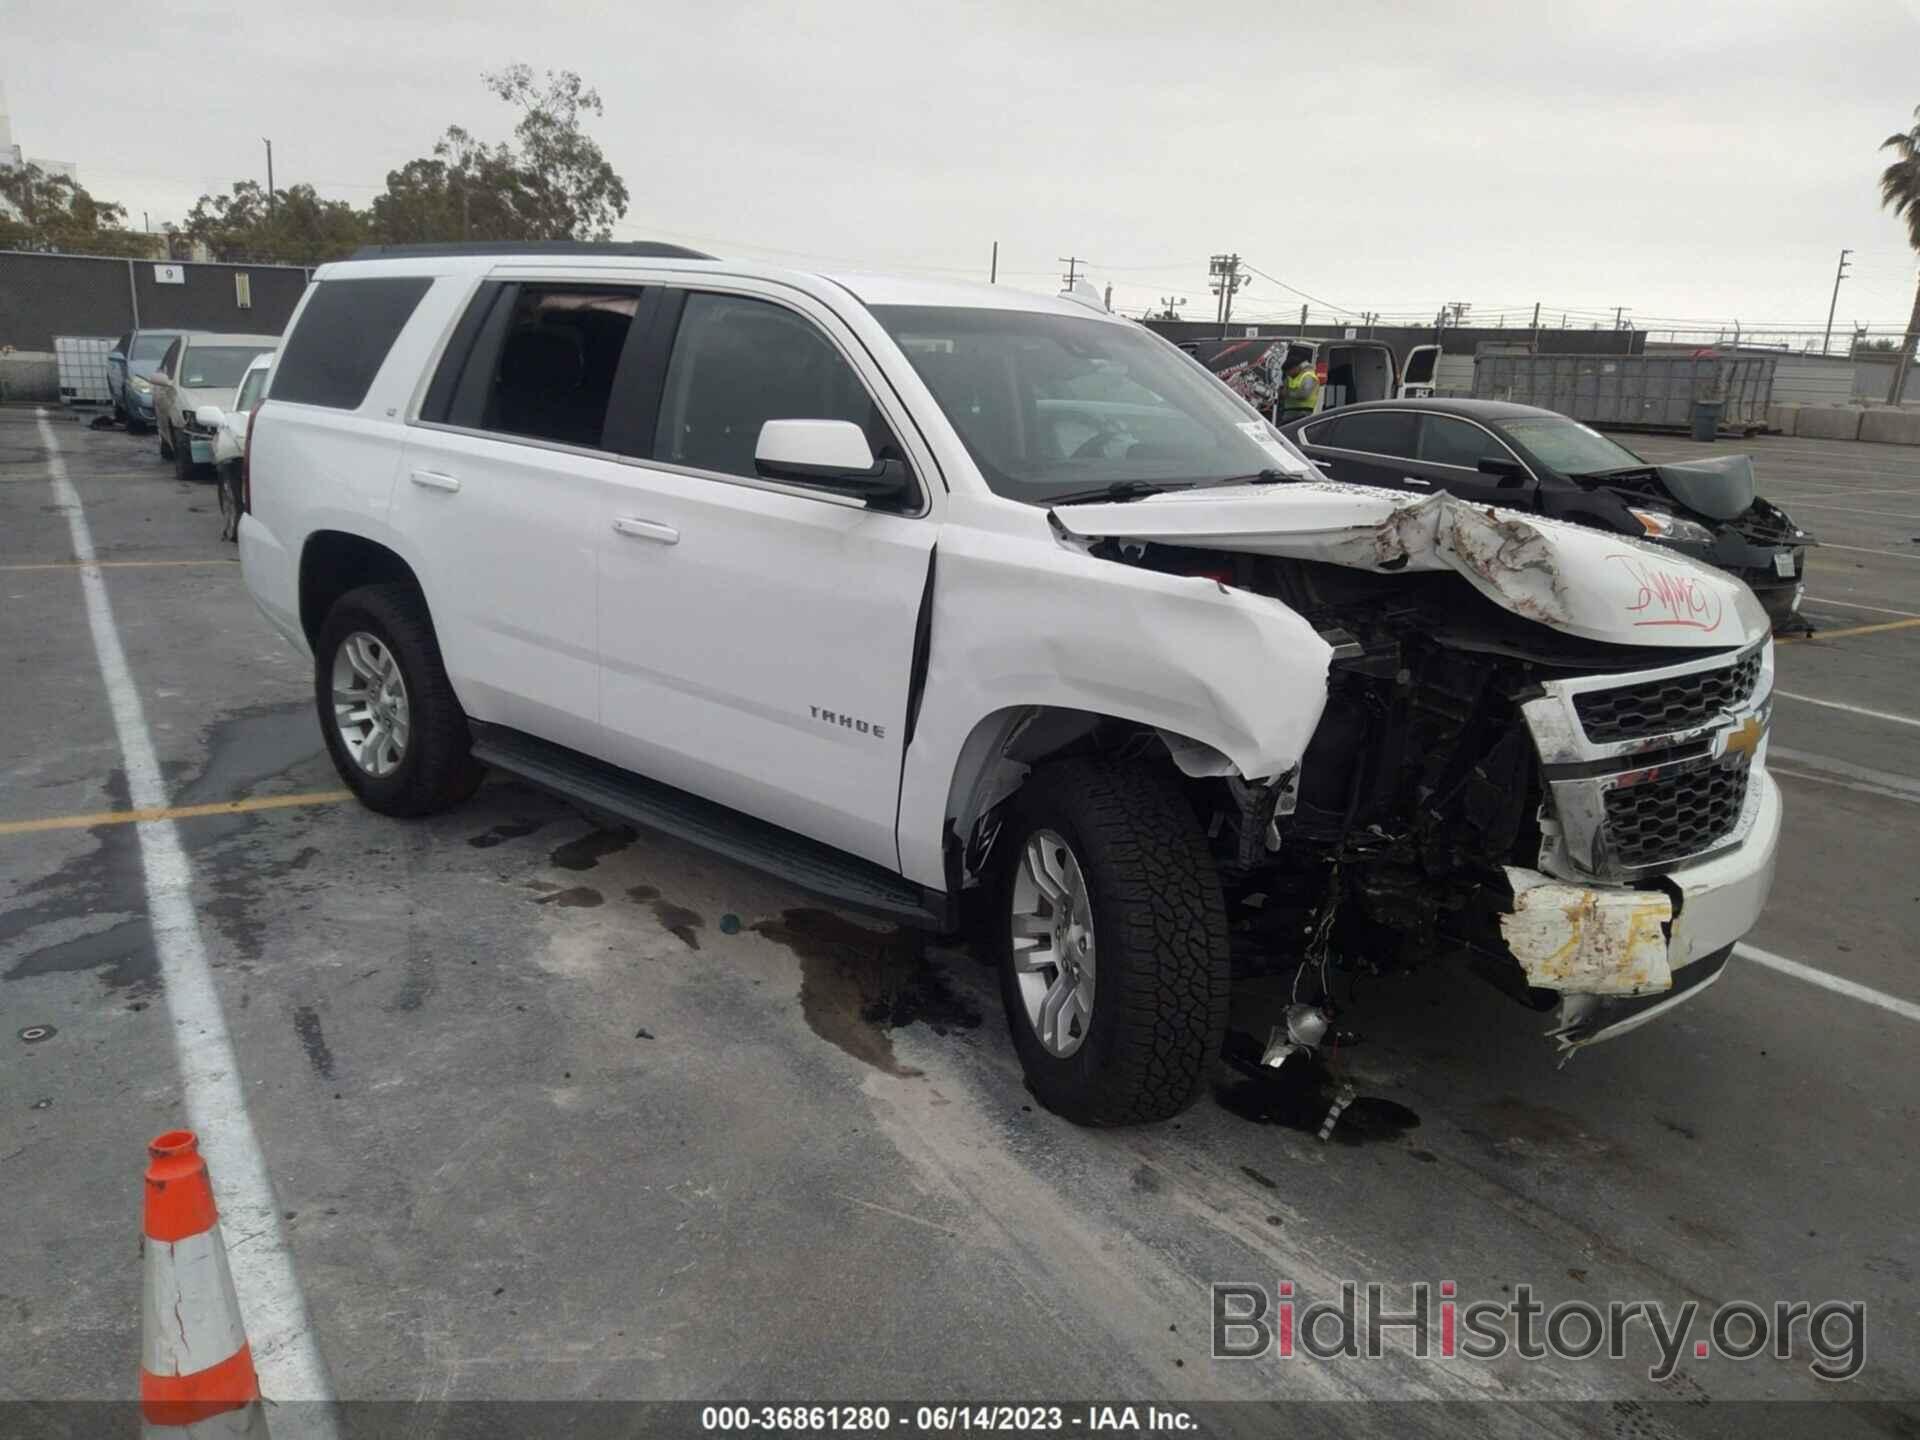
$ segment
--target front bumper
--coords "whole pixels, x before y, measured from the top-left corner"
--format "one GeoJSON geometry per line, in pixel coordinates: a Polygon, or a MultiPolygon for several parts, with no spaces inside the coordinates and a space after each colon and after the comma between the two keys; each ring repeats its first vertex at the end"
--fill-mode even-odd
{"type": "Polygon", "coordinates": [[[1545,795],[1539,868],[1506,867],[1512,902],[1499,917],[1500,935],[1532,991],[1562,995],[1560,1022],[1553,1033],[1567,1049],[1625,1031],[1705,986],[1688,967],[1723,963],[1726,951],[1755,925],[1772,885],[1782,810],[1781,794],[1765,768],[1773,675],[1771,640],[1738,655],[1719,654],[1633,675],[1603,675],[1548,682],[1522,708],[1542,766],[1545,795]]]}

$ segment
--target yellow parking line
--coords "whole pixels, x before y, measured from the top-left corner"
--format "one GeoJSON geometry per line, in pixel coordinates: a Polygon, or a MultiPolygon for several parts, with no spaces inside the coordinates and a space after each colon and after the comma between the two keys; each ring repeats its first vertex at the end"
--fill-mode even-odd
{"type": "Polygon", "coordinates": [[[346,789],[257,797],[232,801],[179,807],[158,807],[51,817],[41,819],[0,822],[0,837],[58,830],[90,828],[106,824],[135,823],[156,820],[175,820],[253,812],[263,810],[335,803],[348,799],[351,793],[346,789]]]}
{"type": "Polygon", "coordinates": [[[1779,644],[1805,643],[1810,640],[1827,640],[1852,637],[1905,629],[1920,626],[1920,618],[1907,619],[1833,630],[1821,630],[1810,636],[1783,637],[1775,643],[1779,644]]]}
{"type": "Polygon", "coordinates": [[[0,572],[84,569],[89,564],[94,568],[147,568],[222,565],[235,565],[239,563],[236,557],[210,559],[89,562],[68,561],[58,562],[10,564],[0,565],[0,572]]]}

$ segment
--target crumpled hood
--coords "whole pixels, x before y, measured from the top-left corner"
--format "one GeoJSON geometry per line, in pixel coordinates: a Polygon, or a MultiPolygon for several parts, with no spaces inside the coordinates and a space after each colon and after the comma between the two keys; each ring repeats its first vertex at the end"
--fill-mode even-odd
{"type": "Polygon", "coordinates": [[[180,408],[184,412],[191,412],[204,405],[220,407],[223,411],[232,407],[235,386],[229,385],[216,387],[180,388],[178,394],[180,408]]]}
{"type": "Polygon", "coordinates": [[[1131,502],[1064,506],[1051,512],[1062,529],[1081,538],[1132,540],[1308,559],[1378,572],[1453,570],[1491,600],[1518,616],[1588,640],[1675,649],[1733,647],[1759,640],[1771,629],[1764,612],[1745,583],[1677,553],[1590,528],[1459,500],[1443,492],[1419,496],[1366,487],[1312,482],[1220,487],[1166,493],[1131,502]]]}
{"type": "Polygon", "coordinates": [[[1746,512],[1753,505],[1755,490],[1751,457],[1744,455],[1731,455],[1656,466],[1656,472],[1668,492],[1681,504],[1696,512],[1718,520],[1730,520],[1746,512]]]}

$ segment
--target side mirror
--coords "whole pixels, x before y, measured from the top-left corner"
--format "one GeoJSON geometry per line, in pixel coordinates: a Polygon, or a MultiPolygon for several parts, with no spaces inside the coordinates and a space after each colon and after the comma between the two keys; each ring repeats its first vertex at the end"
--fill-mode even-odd
{"type": "Polygon", "coordinates": [[[897,460],[876,461],[863,430],[852,421],[824,419],[777,419],[764,422],[755,448],[755,471],[765,478],[838,491],[874,502],[896,499],[908,493],[910,482],[906,467],[897,460]]]}
{"type": "Polygon", "coordinates": [[[202,405],[195,408],[192,418],[194,423],[211,430],[220,428],[225,418],[223,410],[217,406],[202,405]]]}
{"type": "Polygon", "coordinates": [[[1498,477],[1502,487],[1515,486],[1525,483],[1530,477],[1524,466],[1512,458],[1488,456],[1480,459],[1476,467],[1479,472],[1498,477]]]}

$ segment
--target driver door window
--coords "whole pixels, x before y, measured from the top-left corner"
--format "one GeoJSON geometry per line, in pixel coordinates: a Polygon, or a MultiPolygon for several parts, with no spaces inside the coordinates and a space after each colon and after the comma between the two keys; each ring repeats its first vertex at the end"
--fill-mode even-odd
{"type": "Polygon", "coordinates": [[[762,425],[770,419],[844,419],[861,426],[876,457],[900,456],[862,382],[825,336],[803,317],[765,300],[707,293],[688,295],[668,366],[652,458],[665,463],[743,477],[755,477],[754,453],[762,425]]]}

